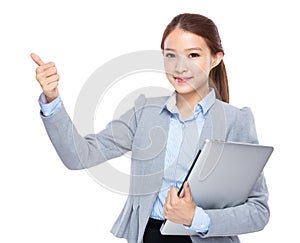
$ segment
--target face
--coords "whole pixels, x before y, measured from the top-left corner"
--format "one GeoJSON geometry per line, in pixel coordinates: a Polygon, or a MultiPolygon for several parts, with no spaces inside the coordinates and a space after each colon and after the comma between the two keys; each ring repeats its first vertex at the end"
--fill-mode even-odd
{"type": "Polygon", "coordinates": [[[177,28],[176,28],[165,39],[163,52],[166,75],[168,79],[178,93],[182,95],[196,95],[202,99],[209,91],[209,75],[210,71],[214,66],[218,65],[222,58],[222,54],[218,53],[218,55],[213,56],[205,41],[202,37],[187,31],[177,28]]]}

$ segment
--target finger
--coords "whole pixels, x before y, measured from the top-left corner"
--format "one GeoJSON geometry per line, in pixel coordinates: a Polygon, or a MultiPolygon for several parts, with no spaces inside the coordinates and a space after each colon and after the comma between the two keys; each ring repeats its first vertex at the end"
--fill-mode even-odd
{"type": "MultiPolygon", "coordinates": [[[[36,71],[37,77],[39,79],[41,79],[52,76],[53,75],[57,74],[57,70],[55,66],[51,66],[47,68],[43,69],[42,68],[42,66],[38,67],[36,71]]],[[[46,66],[48,66],[52,64],[50,63],[46,64],[43,67],[46,66]]]]}
{"type": "Polygon", "coordinates": [[[55,75],[53,75],[47,78],[43,79],[39,81],[40,85],[44,88],[42,89],[47,89],[47,85],[48,86],[53,83],[57,83],[59,80],[59,75],[57,74],[55,75]]]}
{"type": "Polygon", "coordinates": [[[36,73],[38,74],[42,74],[49,69],[53,68],[54,66],[55,68],[55,72],[57,72],[55,65],[55,63],[51,62],[47,63],[46,63],[42,65],[37,67],[36,69],[36,73]]]}
{"type": "Polygon", "coordinates": [[[58,79],[58,75],[59,76],[56,72],[52,71],[44,71],[46,72],[42,72],[38,73],[37,71],[36,77],[37,81],[42,84],[43,83],[48,83],[50,79],[52,81],[58,79]]]}
{"type": "Polygon", "coordinates": [[[168,191],[167,196],[165,202],[165,204],[170,204],[170,191],[168,191]]]}
{"type": "Polygon", "coordinates": [[[59,80],[59,75],[57,74],[55,75],[53,75],[47,78],[46,81],[47,85],[51,84],[52,83],[58,82],[59,80]]]}
{"type": "Polygon", "coordinates": [[[40,66],[44,64],[44,63],[40,57],[36,54],[35,53],[31,53],[31,55],[30,55],[32,59],[36,64],[40,66]]]}
{"type": "Polygon", "coordinates": [[[171,197],[172,196],[176,196],[177,199],[178,196],[178,191],[179,191],[176,187],[172,187],[170,190],[171,197]]]}
{"type": "Polygon", "coordinates": [[[174,187],[172,187],[169,192],[170,196],[170,201],[171,205],[175,205],[178,199],[179,199],[178,196],[178,189],[174,187]]]}
{"type": "Polygon", "coordinates": [[[46,86],[44,90],[43,88],[43,91],[46,96],[47,97],[51,97],[55,91],[56,88],[57,90],[58,82],[57,80],[56,82],[54,82],[48,83],[47,88],[46,86]]]}
{"type": "Polygon", "coordinates": [[[167,195],[167,197],[166,197],[163,209],[164,213],[164,216],[167,220],[168,214],[168,209],[170,206],[170,192],[168,192],[167,195]]]}
{"type": "Polygon", "coordinates": [[[184,198],[189,200],[193,198],[192,197],[190,187],[187,181],[184,183],[184,197],[183,195],[184,198]]]}

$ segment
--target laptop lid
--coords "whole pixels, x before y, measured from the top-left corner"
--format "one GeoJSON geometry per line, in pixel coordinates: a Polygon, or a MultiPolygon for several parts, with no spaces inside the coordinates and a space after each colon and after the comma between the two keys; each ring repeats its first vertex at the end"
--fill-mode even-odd
{"type": "MultiPolygon", "coordinates": [[[[234,206],[245,203],[255,183],[262,172],[264,167],[273,151],[273,147],[255,144],[251,144],[219,141],[215,140],[206,140],[204,145],[202,151],[198,153],[194,161],[186,178],[189,184],[193,198],[197,205],[204,209],[220,209],[234,206]]],[[[166,219],[161,228],[161,234],[180,235],[188,235],[197,234],[196,232],[186,229],[183,225],[174,223],[166,219]]],[[[183,187],[179,191],[179,195],[183,195],[183,187]]]]}

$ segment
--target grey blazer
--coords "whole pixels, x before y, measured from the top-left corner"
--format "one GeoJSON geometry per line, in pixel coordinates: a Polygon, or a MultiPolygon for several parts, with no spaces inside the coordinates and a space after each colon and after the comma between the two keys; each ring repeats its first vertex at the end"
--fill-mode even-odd
{"type": "MultiPolygon", "coordinates": [[[[46,130],[60,158],[68,169],[81,169],[91,167],[115,157],[119,156],[131,150],[131,168],[130,191],[124,207],[112,228],[111,232],[117,237],[124,238],[130,243],[142,243],[144,231],[156,197],[160,189],[164,172],[164,158],[170,117],[168,113],[162,109],[168,97],[150,98],[140,96],[136,101],[134,107],[119,118],[114,120],[100,133],[81,136],[77,131],[63,106],[51,116],[45,117],[41,114],[46,130]]],[[[235,207],[215,210],[205,210],[211,220],[210,230],[205,236],[199,235],[191,237],[193,242],[221,243],[230,242],[240,242],[237,235],[262,230],[268,222],[269,218],[268,197],[268,192],[264,176],[262,173],[254,187],[246,203],[235,207]]],[[[230,141],[253,143],[258,143],[253,117],[250,108],[239,109],[215,99],[214,105],[210,109],[201,134],[198,149],[203,146],[205,139],[219,139],[230,141]]]]}

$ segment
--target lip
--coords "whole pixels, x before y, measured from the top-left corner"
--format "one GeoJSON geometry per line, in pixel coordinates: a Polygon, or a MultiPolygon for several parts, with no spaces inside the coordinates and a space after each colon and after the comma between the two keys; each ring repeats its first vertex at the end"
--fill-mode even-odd
{"type": "Polygon", "coordinates": [[[189,80],[193,77],[174,77],[176,81],[176,82],[180,84],[180,83],[184,83],[189,82],[189,80]]]}

